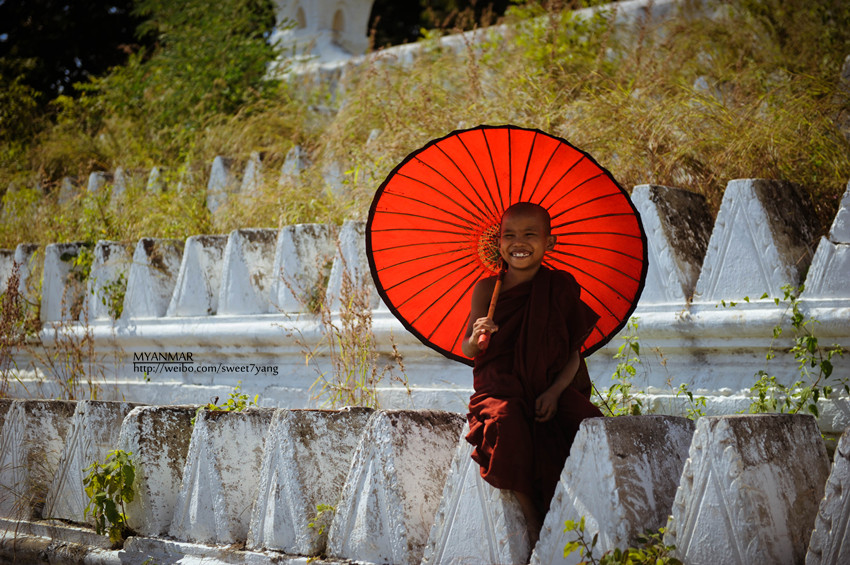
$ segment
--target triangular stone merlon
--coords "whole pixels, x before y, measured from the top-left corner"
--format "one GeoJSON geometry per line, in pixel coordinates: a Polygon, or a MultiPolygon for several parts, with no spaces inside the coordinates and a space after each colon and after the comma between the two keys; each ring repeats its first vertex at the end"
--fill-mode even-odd
{"type": "Polygon", "coordinates": [[[269,312],[276,241],[278,237],[278,229],[261,229],[256,228],[235,230],[230,233],[224,253],[217,314],[257,314],[269,312]]]}
{"type": "Polygon", "coordinates": [[[834,463],[825,487],[824,496],[820,502],[813,532],[810,539],[805,561],[806,565],[829,565],[843,563],[850,563],[850,501],[848,497],[850,493],[850,428],[841,435],[834,456],[834,463]]]}
{"type": "Polygon", "coordinates": [[[520,506],[513,493],[495,488],[481,479],[479,466],[471,457],[473,446],[464,439],[469,431],[466,423],[453,458],[452,464],[423,556],[422,565],[430,565],[456,563],[491,565],[505,565],[527,563],[530,552],[526,523],[520,506]]]}
{"type": "Polygon", "coordinates": [[[171,406],[136,407],[123,419],[117,447],[130,453],[136,472],[134,500],[125,507],[129,526],[141,536],[160,536],[166,534],[172,521],[191,436],[191,420],[195,414],[196,406],[171,406]]]}
{"type": "Polygon", "coordinates": [[[694,430],[693,422],[684,418],[669,416],[622,416],[615,418],[595,418],[584,420],[572,446],[531,560],[531,564],[577,564],[580,560],[578,552],[564,557],[564,546],[577,538],[574,533],[564,532],[565,520],[578,521],[585,518],[585,539],[599,538],[595,550],[599,556],[607,551],[636,545],[636,537],[648,530],[655,530],[666,525],[694,430]]]}
{"type": "Polygon", "coordinates": [[[390,410],[378,412],[372,416],[355,453],[329,533],[327,552],[329,556],[375,562],[387,562],[412,565],[420,563],[463,424],[463,418],[458,414],[437,411],[390,410]]]}
{"type": "Polygon", "coordinates": [[[337,247],[338,230],[335,225],[321,224],[300,224],[283,227],[280,231],[277,242],[272,272],[270,312],[309,312],[319,306],[321,298],[327,289],[327,282],[337,247]]]}
{"type": "Polygon", "coordinates": [[[109,452],[116,448],[123,419],[136,404],[121,402],[85,400],[77,403],[65,444],[60,457],[56,472],[51,481],[43,514],[45,518],[56,518],[79,523],[94,523],[91,514],[84,520],[84,512],[89,500],[84,491],[83,479],[85,469],[94,462],[104,462],[109,452]]]}
{"type": "Polygon", "coordinates": [[[711,216],[705,198],[701,195],[677,188],[654,185],[638,185],[632,191],[632,200],[641,217],[647,236],[649,262],[647,281],[640,299],[640,305],[672,303],[683,304],[690,300],[697,281],[707,248],[711,230],[711,216]]]}
{"type": "Polygon", "coordinates": [[[336,508],[355,451],[372,410],[367,408],[346,408],[341,410],[298,410],[280,409],[276,411],[266,438],[260,475],[258,493],[253,509],[247,547],[258,549],[271,549],[297,555],[316,556],[324,553],[328,530],[333,512],[325,509],[319,517],[319,508],[336,508]]]}
{"type": "Polygon", "coordinates": [[[759,179],[741,179],[730,181],[726,189],[714,227],[694,295],[694,302],[718,302],[723,299],[737,300],[746,297],[758,297],[766,293],[770,296],[782,296],[782,287],[786,285],[800,285],[812,257],[810,246],[814,239],[813,214],[811,204],[797,185],[788,182],[759,179]]]}
{"type": "Polygon", "coordinates": [[[808,415],[761,414],[757,415],[705,416],[698,421],[664,538],[665,545],[676,545],[675,556],[686,563],[700,564],[719,563],[741,565],[757,563],[794,564],[803,562],[829,470],[829,461],[815,418],[808,415]]]}
{"type": "Polygon", "coordinates": [[[122,314],[122,319],[163,317],[166,313],[177,282],[185,241],[176,239],[141,238],[136,246],[129,272],[122,314]]]}
{"type": "Polygon", "coordinates": [[[198,235],[189,237],[186,241],[174,291],[166,313],[167,317],[186,316],[203,316],[214,315],[217,311],[221,280],[221,267],[228,236],[222,235],[198,235]]]}
{"type": "Polygon", "coordinates": [[[251,508],[257,495],[264,442],[275,409],[252,407],[242,411],[218,411],[202,410],[196,416],[179,493],[169,534],[179,540],[192,542],[229,544],[246,542],[251,518],[251,508]]]}

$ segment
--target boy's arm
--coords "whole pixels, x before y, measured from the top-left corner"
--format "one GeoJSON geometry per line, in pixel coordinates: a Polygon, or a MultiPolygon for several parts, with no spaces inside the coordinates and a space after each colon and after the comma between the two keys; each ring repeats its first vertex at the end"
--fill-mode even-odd
{"type": "Polygon", "coordinates": [[[461,347],[463,353],[469,357],[474,357],[482,351],[478,346],[478,338],[484,332],[492,334],[498,330],[498,326],[490,319],[486,317],[495,283],[495,277],[479,280],[473,289],[471,301],[470,313],[466,332],[461,347]]]}
{"type": "Polygon", "coordinates": [[[578,370],[580,361],[580,355],[578,350],[574,350],[566,364],[554,381],[547,390],[536,399],[535,410],[535,420],[539,422],[544,422],[549,420],[557,413],[558,401],[561,395],[564,391],[572,382],[578,370]]]}

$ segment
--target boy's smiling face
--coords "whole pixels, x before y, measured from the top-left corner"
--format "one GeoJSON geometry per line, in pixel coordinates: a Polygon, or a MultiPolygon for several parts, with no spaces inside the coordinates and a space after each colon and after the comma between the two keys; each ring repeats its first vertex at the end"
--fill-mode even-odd
{"type": "Polygon", "coordinates": [[[502,217],[500,237],[500,255],[510,268],[517,271],[528,270],[537,270],[542,262],[545,252],[554,249],[555,237],[549,233],[547,218],[543,209],[524,208],[515,210],[510,210],[502,217]]]}

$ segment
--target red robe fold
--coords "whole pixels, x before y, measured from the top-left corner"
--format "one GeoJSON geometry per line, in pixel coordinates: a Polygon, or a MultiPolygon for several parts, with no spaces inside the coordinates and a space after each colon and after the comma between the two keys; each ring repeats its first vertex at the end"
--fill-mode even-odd
{"type": "Polygon", "coordinates": [[[474,447],[472,457],[481,467],[481,477],[495,487],[522,492],[534,497],[543,512],[547,509],[580,423],[585,418],[603,416],[590,401],[590,379],[583,359],[572,383],[560,397],[557,414],[547,423],[534,422],[535,401],[550,385],[567,362],[572,351],[578,349],[599,318],[580,298],[580,288],[571,274],[541,267],[534,279],[503,292],[499,298],[493,319],[500,329],[493,334],[487,350],[474,359],[474,393],[470,400],[468,418],[470,431],[466,438],[474,447]]]}

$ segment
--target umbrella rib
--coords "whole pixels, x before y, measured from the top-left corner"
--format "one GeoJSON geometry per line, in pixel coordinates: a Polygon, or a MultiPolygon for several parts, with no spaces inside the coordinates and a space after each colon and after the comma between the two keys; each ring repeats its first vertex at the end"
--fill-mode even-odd
{"type": "MultiPolygon", "coordinates": [[[[448,158],[465,179],[481,204],[482,208],[474,204],[471,199],[467,198],[470,202],[481,214],[485,216],[489,214],[490,218],[494,218],[492,211],[483,197],[475,190],[472,182],[465,172],[450,154],[443,149],[440,145],[435,146],[448,158]]],[[[457,140],[463,147],[475,166],[486,190],[487,184],[479,165],[477,161],[465,143],[461,136],[458,136],[457,140]]],[[[495,209],[495,203],[492,199],[492,195],[488,189],[486,192],[490,195],[493,206],[495,209]]]]}
{"type": "MultiPolygon", "coordinates": [[[[412,324],[419,320],[423,315],[451,291],[455,289],[466,277],[472,275],[475,271],[474,264],[470,263],[471,268],[469,272],[460,277],[447,289],[439,296],[435,299],[430,304],[423,308],[419,315],[413,320],[412,324]]],[[[432,332],[426,337],[430,340],[439,327],[451,313],[451,309],[447,309],[443,317],[432,332]]],[[[428,286],[431,286],[435,283],[432,283],[428,286]]]]}
{"type": "MultiPolygon", "coordinates": [[[[583,154],[582,157],[570,166],[548,190],[544,196],[544,197],[540,199],[540,203],[546,200],[546,199],[564,178],[580,163],[587,157],[583,154]]],[[[568,195],[574,191],[578,186],[572,188],[561,197],[562,198],[568,195]]]]}
{"type": "MultiPolygon", "coordinates": [[[[424,315],[447,294],[460,284],[461,281],[468,276],[472,275],[475,271],[475,267],[473,262],[468,262],[468,263],[457,268],[459,269],[469,268],[468,272],[458,277],[458,279],[441,294],[429,304],[421,309],[417,316],[410,321],[411,326],[415,326],[416,322],[424,315]]],[[[397,306],[399,310],[409,301],[422,292],[435,285],[439,281],[433,281],[424,287],[415,295],[410,296],[397,306]]],[[[433,334],[432,332],[431,336],[425,336],[430,338],[433,334]]],[[[447,317],[449,312],[445,313],[447,317]]]]}
{"type": "MultiPolygon", "coordinates": [[[[599,265],[619,274],[626,278],[636,282],[640,281],[638,276],[638,278],[625,272],[624,271],[609,264],[604,263],[597,260],[590,259],[578,254],[572,253],[559,252],[559,255],[563,257],[574,257],[588,262],[594,264],[599,265]]],[[[555,258],[565,264],[569,264],[567,262],[559,258],[555,258]]],[[[603,282],[600,278],[596,280],[603,282]]],[[[635,259],[636,261],[640,261],[639,259],[635,259]]]]}
{"type": "MultiPolygon", "coordinates": [[[[465,334],[467,328],[466,327],[468,323],[468,318],[462,326],[452,343],[451,349],[449,349],[453,352],[459,341],[465,334]]],[[[464,296],[468,293],[477,282],[477,280],[469,284],[464,292],[464,296]]],[[[445,320],[448,315],[447,313],[443,320],[439,323],[437,327],[441,326],[445,320]]],[[[433,335],[433,331],[431,335],[433,335]]]]}
{"type": "MultiPolygon", "coordinates": [[[[501,187],[495,165],[493,154],[485,130],[481,130],[483,136],[486,149],[490,160],[490,164],[494,177],[501,207],[497,208],[503,213],[505,209],[501,187]]],[[[508,134],[510,135],[510,130],[508,130],[508,134]]]]}
{"type": "MultiPolygon", "coordinates": [[[[444,256],[447,254],[443,252],[438,252],[427,255],[423,255],[405,259],[399,262],[389,265],[382,266],[382,270],[386,270],[398,267],[407,264],[439,256],[444,256]]],[[[449,265],[461,259],[468,258],[465,256],[458,258],[450,260],[452,261],[441,263],[441,266],[449,265]]],[[[408,281],[403,281],[397,284],[401,284],[408,281]]]]}
{"type": "MultiPolygon", "coordinates": [[[[579,269],[576,268],[576,270],[605,286],[625,300],[630,301],[631,299],[626,296],[603,279],[579,269]]],[[[552,257],[552,261],[559,263],[566,266],[572,266],[572,265],[557,257],[552,257]]],[[[596,295],[584,287],[582,288],[602,303],[596,295]]],[[[637,282],[637,279],[624,274],[628,278],[637,282]]],[[[617,316],[610,309],[608,310],[612,315],[617,316]]],[[[605,309],[609,309],[606,305],[605,309]]]]}
{"type": "MultiPolygon", "coordinates": [[[[448,178],[439,170],[429,163],[417,156],[416,159],[422,164],[429,168],[444,179],[449,185],[456,189],[457,193],[464,197],[470,205],[483,214],[486,213],[478,205],[469,198],[463,190],[448,178]]],[[[441,151],[452,163],[472,188],[472,185],[465,173],[446,151],[442,149],[439,145],[436,145],[437,149],[441,151]]],[[[442,195],[450,198],[449,196],[436,188],[429,185],[418,179],[413,179],[433,189],[442,195]]],[[[407,178],[413,178],[402,173],[398,173],[407,178]]],[[[485,206],[487,205],[482,201],[485,206]]],[[[472,192],[475,193],[474,189],[472,192]]]]}
{"type": "MultiPolygon", "coordinates": [[[[577,203],[574,205],[559,212],[555,217],[557,217],[567,213],[572,212],[586,205],[608,198],[624,197],[624,194],[618,190],[617,192],[611,192],[593,197],[593,198],[577,203]]],[[[604,175],[598,175],[587,179],[570,191],[577,189],[583,184],[604,175]]],[[[560,197],[555,203],[561,201],[564,197],[560,197]]],[[[634,215],[632,214],[624,214],[627,215],[634,215]]]]}
{"type": "Polygon", "coordinates": [[[455,227],[464,230],[469,230],[471,226],[467,225],[466,226],[448,221],[443,219],[436,218],[410,212],[406,212],[391,210],[385,210],[378,212],[381,214],[399,216],[404,216],[423,219],[446,225],[455,227]]]}
{"type": "MultiPolygon", "coordinates": [[[[575,248],[579,247],[589,249],[605,251],[638,261],[642,263],[642,258],[620,250],[602,246],[579,243],[567,243],[563,245],[569,248],[575,248]]],[[[557,243],[556,245],[556,250],[552,252],[573,256],[583,257],[580,255],[557,250],[557,243]]]]}
{"type": "MultiPolygon", "coordinates": [[[[464,148],[475,165],[483,184],[486,189],[488,188],[487,183],[480,166],[477,160],[469,149],[462,137],[459,135],[458,140],[464,148]]],[[[491,210],[491,218],[495,219],[494,211],[498,210],[498,206],[496,203],[491,190],[486,190],[487,195],[489,196],[493,206],[491,210]]],[[[482,199],[482,203],[487,206],[486,202],[482,199]]],[[[486,135],[485,140],[486,142],[486,135]]]]}
{"type": "Polygon", "coordinates": [[[404,232],[423,232],[466,236],[466,234],[452,231],[418,227],[400,227],[396,228],[377,228],[372,230],[372,233],[404,232]]]}
{"type": "Polygon", "coordinates": [[[520,186],[520,192],[518,200],[520,202],[524,201],[523,198],[525,190],[525,184],[528,177],[528,173],[530,166],[531,160],[534,150],[538,133],[536,130],[533,134],[531,144],[528,155],[526,159],[526,164],[521,185],[520,186]]]}
{"type": "Polygon", "coordinates": [[[464,245],[467,241],[455,240],[449,241],[421,241],[390,246],[378,249],[372,248],[373,253],[380,253],[402,249],[410,247],[441,245],[454,245],[452,244],[464,245]]]}
{"type": "Polygon", "coordinates": [[[539,187],[542,180],[543,175],[549,168],[555,156],[562,144],[558,142],[555,146],[546,163],[538,176],[534,187],[531,192],[529,196],[529,200],[534,197],[534,195],[539,187]]]}
{"type": "MultiPolygon", "coordinates": [[[[466,227],[470,227],[473,223],[460,215],[449,210],[427,202],[421,199],[395,192],[389,192],[385,191],[385,195],[406,199],[421,204],[452,216],[462,221],[466,221],[469,225],[466,227]]],[[[447,195],[436,188],[418,179],[405,175],[402,173],[398,173],[398,176],[405,178],[423,185],[433,190],[451,201],[452,203],[457,203],[447,195]]],[[[386,210],[381,213],[392,213],[386,210]]]]}
{"type": "MultiPolygon", "coordinates": [[[[606,219],[620,217],[635,217],[630,213],[625,212],[621,213],[609,213],[593,216],[589,216],[554,225],[552,228],[553,231],[567,226],[576,225],[593,220],[606,219]]],[[[573,232],[571,231],[567,233],[621,233],[619,232],[573,232]]],[[[630,234],[621,234],[625,236],[630,234]]]]}
{"type": "MultiPolygon", "coordinates": [[[[419,272],[405,279],[385,288],[386,293],[401,285],[423,276],[430,274],[438,270],[442,269],[465,259],[467,262],[455,268],[459,269],[475,263],[470,261],[468,257],[460,257],[449,262],[441,264],[419,272]]],[[[399,308],[416,295],[433,285],[437,281],[433,281],[415,293],[398,305],[399,308]]]]}

